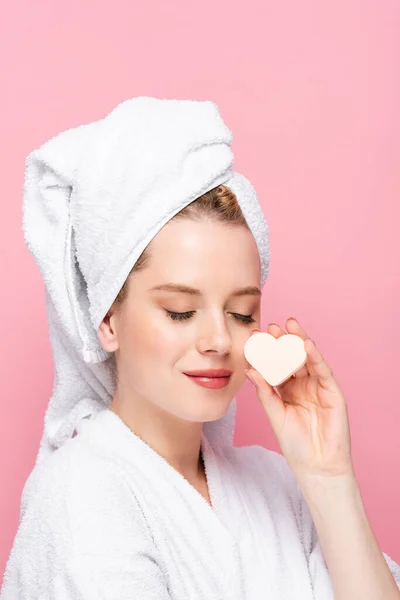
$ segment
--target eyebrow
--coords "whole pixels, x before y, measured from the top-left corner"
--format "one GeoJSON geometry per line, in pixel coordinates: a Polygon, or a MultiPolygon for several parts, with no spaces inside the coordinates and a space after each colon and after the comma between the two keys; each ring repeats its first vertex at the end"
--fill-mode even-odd
{"type": "MultiPolygon", "coordinates": [[[[153,287],[150,291],[165,291],[183,293],[194,296],[202,296],[201,290],[186,285],[170,283],[168,283],[153,287]]],[[[261,290],[257,287],[249,286],[247,287],[239,288],[230,295],[234,297],[239,297],[247,295],[254,296],[261,296],[261,290]]]]}

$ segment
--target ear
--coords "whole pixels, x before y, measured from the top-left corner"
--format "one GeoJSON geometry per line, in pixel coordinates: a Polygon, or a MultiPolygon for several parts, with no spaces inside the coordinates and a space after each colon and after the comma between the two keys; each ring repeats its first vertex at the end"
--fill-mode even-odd
{"type": "Polygon", "coordinates": [[[103,319],[98,329],[97,335],[103,349],[109,352],[113,352],[119,348],[116,329],[116,315],[111,308],[103,319]]]}

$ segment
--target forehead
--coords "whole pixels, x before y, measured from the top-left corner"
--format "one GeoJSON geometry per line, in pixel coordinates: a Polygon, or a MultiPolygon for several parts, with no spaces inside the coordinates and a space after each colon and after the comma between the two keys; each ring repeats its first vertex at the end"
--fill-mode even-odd
{"type": "Polygon", "coordinates": [[[155,290],[151,293],[184,293],[190,296],[200,296],[211,291],[225,295],[237,292],[236,296],[260,296],[260,262],[257,247],[251,232],[242,227],[231,227],[222,223],[198,222],[186,220],[170,221],[153,239],[151,246],[151,258],[148,269],[144,270],[141,276],[147,290],[155,290]],[[253,288],[239,291],[239,288],[253,288]]]}
{"type": "Polygon", "coordinates": [[[197,221],[186,219],[169,221],[151,241],[151,252],[155,265],[179,264],[183,265],[189,261],[193,267],[193,260],[196,264],[207,263],[208,268],[210,262],[227,264],[245,265],[252,261],[259,261],[258,249],[252,233],[246,227],[207,220],[197,221]]]}

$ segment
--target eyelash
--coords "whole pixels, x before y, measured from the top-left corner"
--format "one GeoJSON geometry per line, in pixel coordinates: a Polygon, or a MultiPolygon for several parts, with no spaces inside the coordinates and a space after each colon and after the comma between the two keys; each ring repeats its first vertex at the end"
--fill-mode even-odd
{"type": "MultiPolygon", "coordinates": [[[[178,321],[186,320],[192,317],[195,311],[191,311],[183,313],[178,313],[166,310],[167,315],[173,320],[178,321]]],[[[236,319],[242,323],[248,324],[256,322],[250,315],[241,315],[232,313],[236,319]]]]}

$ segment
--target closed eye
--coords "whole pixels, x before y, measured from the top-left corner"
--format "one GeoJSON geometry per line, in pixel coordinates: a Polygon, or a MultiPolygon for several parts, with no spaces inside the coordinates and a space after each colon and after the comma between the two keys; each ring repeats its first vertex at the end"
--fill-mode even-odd
{"type": "MultiPolygon", "coordinates": [[[[190,319],[195,313],[195,311],[190,311],[182,313],[174,312],[166,310],[167,315],[173,320],[178,320],[180,321],[190,319]]],[[[254,323],[255,321],[251,315],[244,315],[233,313],[231,313],[235,319],[243,323],[254,323]]]]}

